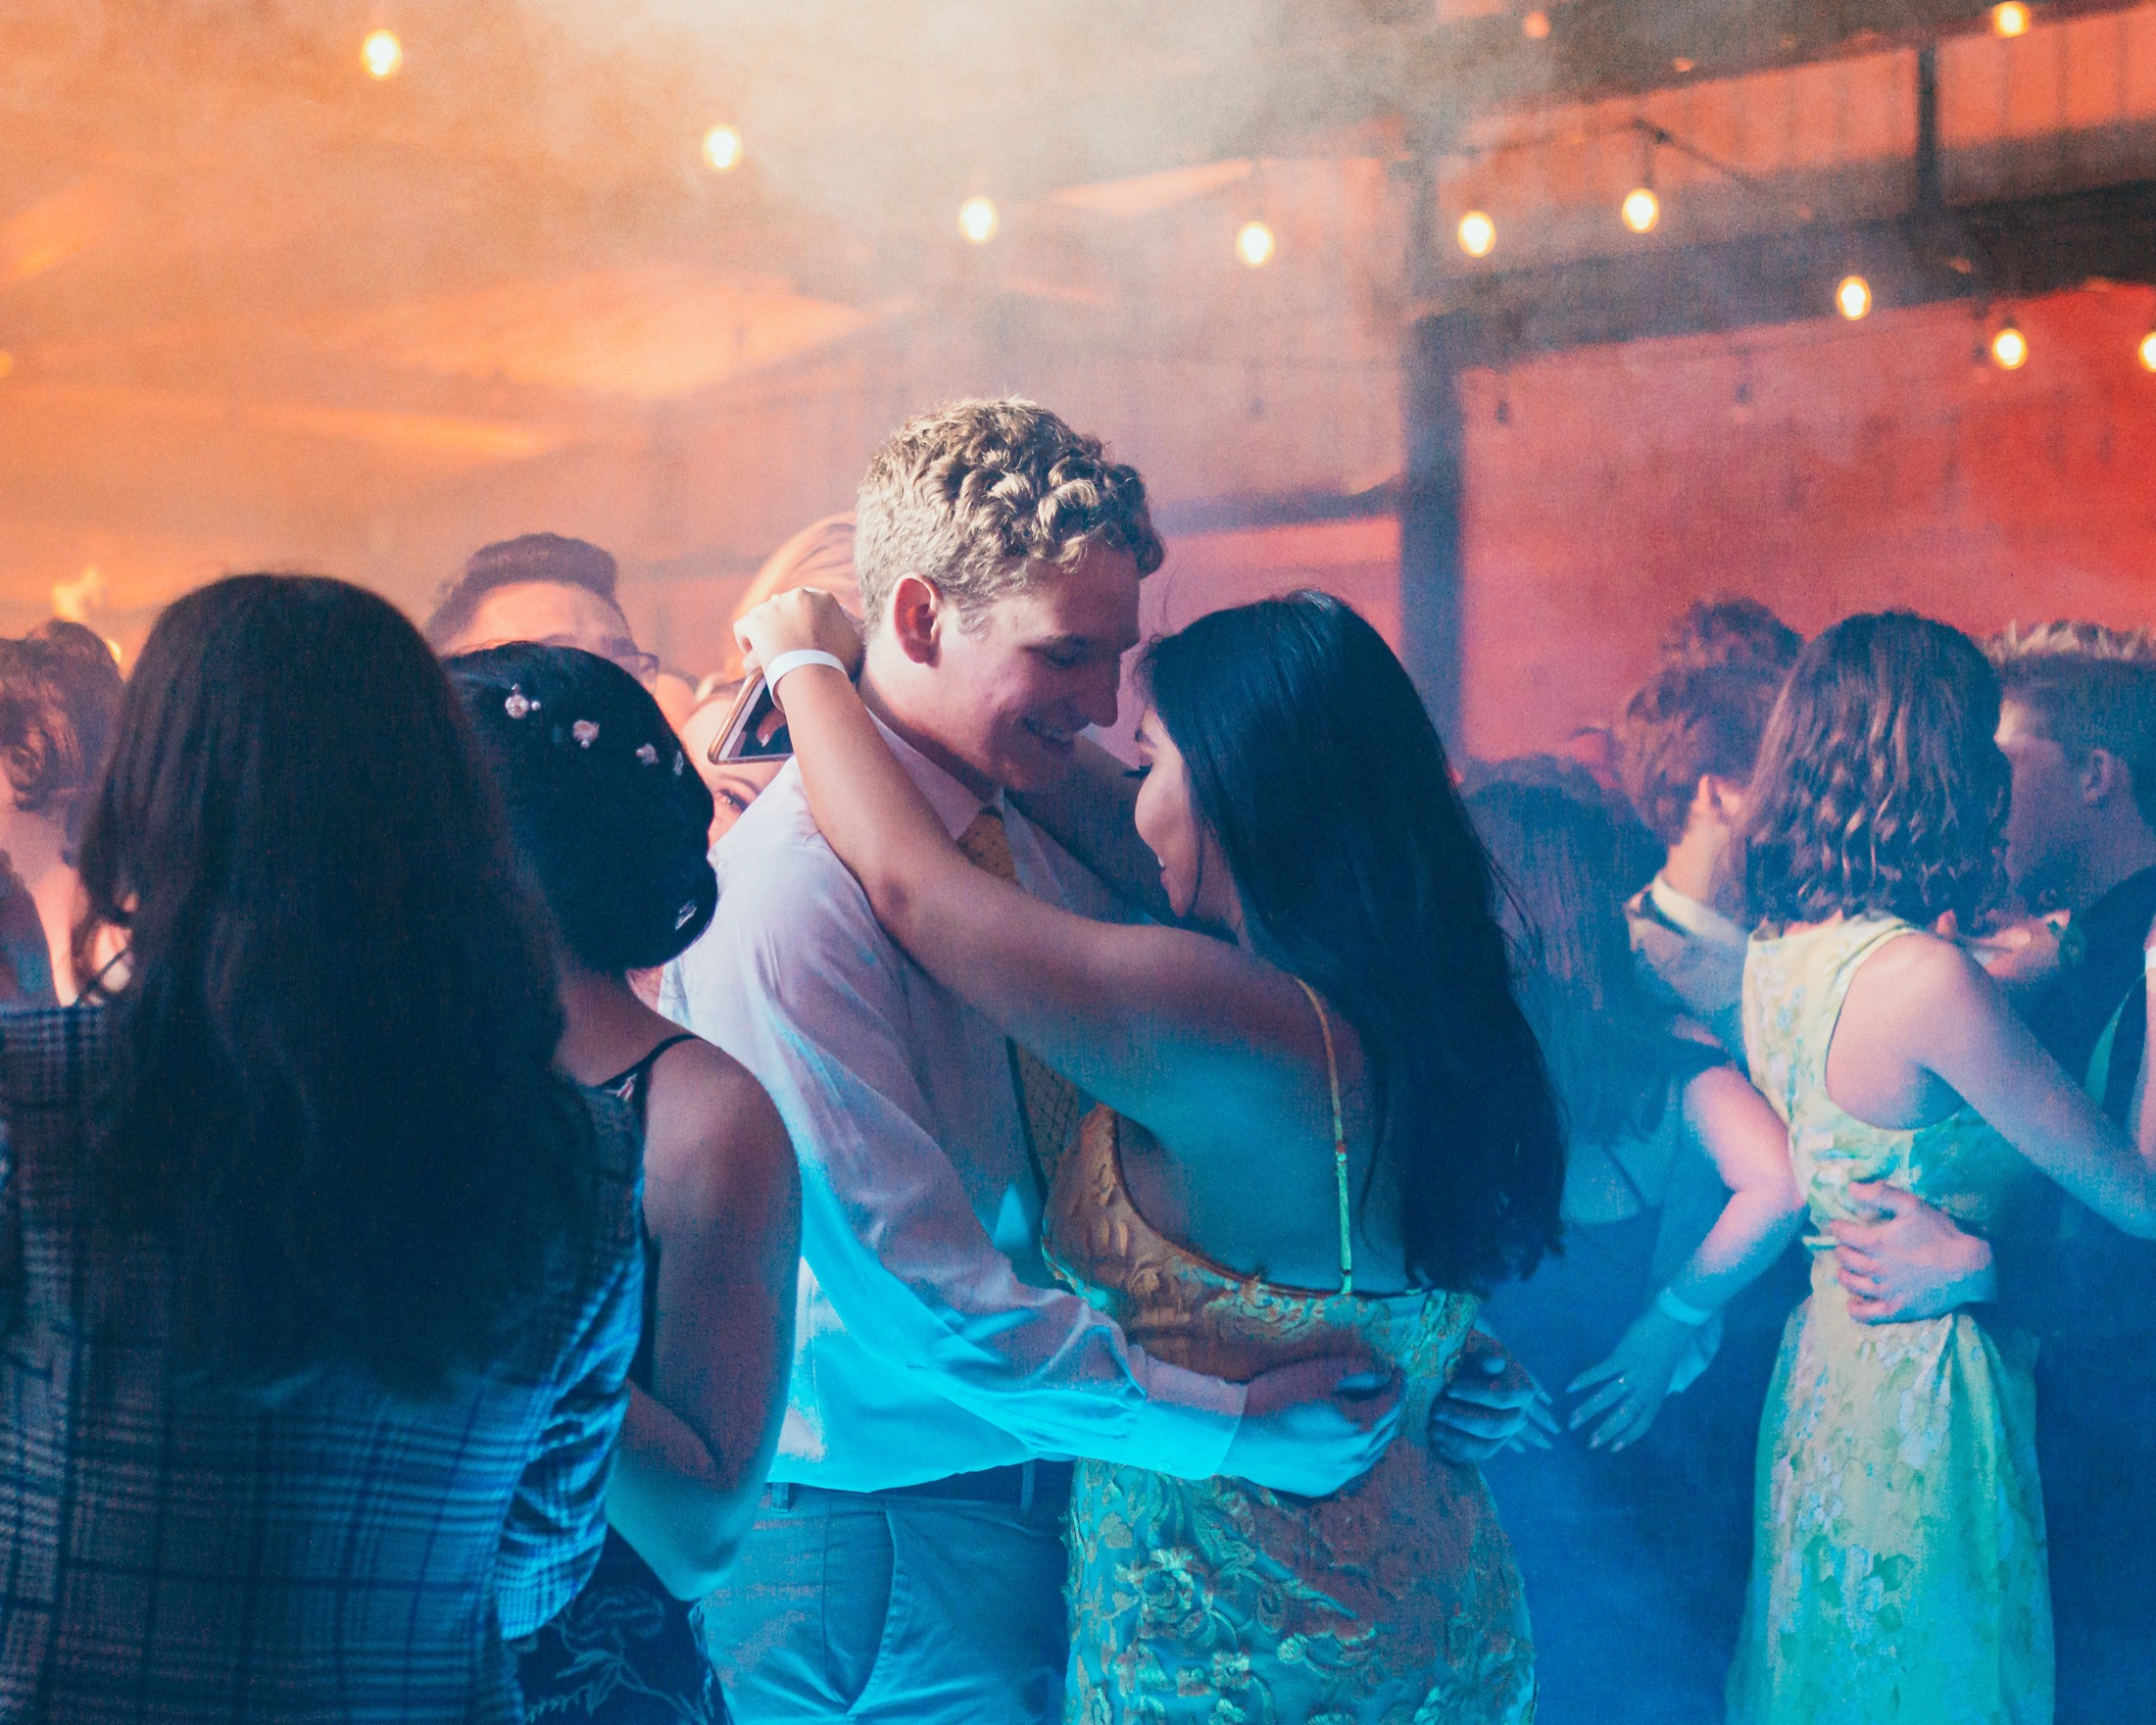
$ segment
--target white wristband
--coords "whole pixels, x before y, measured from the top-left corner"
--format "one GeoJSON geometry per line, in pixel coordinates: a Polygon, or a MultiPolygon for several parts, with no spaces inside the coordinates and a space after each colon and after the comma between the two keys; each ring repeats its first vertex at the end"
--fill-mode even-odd
{"type": "Polygon", "coordinates": [[[774,690],[782,678],[795,669],[809,665],[824,665],[847,674],[847,666],[838,657],[820,650],[808,649],[791,651],[779,655],[762,670],[766,686],[774,690]]]}
{"type": "Polygon", "coordinates": [[[1664,1286],[1657,1295],[1655,1304],[1664,1314],[1680,1324],[1690,1328],[1699,1328],[1710,1322],[1715,1314],[1711,1311],[1694,1306],[1676,1296],[1670,1287],[1664,1286]]]}

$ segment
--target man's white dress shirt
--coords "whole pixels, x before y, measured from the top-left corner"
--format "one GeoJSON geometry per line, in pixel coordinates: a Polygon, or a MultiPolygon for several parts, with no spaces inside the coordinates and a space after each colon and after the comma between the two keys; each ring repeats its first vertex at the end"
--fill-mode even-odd
{"type": "MultiPolygon", "coordinates": [[[[1003,1032],[917,967],[879,927],[862,891],[814,827],[797,765],[789,764],[713,851],[721,895],[711,927],[664,975],[662,1009],[744,1062],[771,1095],[791,1135],[803,1174],[803,1256],[794,1366],[774,1480],[867,1492],[1042,1457],[1102,1456],[1192,1478],[1218,1472],[1242,1411],[1244,1390],[1150,1357],[1082,1299],[1051,1283],[1039,1255],[1040,1198],[1003,1032]]],[[[1020,885],[1042,899],[1095,914],[1108,910],[1098,881],[1010,810],[1003,811],[1020,885]]],[[[965,787],[887,730],[885,736],[955,839],[985,806],[965,787]]]]}

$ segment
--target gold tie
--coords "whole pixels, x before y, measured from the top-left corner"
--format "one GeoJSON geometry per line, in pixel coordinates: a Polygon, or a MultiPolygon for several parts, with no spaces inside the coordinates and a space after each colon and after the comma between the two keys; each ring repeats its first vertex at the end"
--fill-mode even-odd
{"type": "MultiPolygon", "coordinates": [[[[1013,1080],[1043,1200],[1086,1109],[1085,1098],[1078,1088],[1022,1046],[1006,1039],[1013,1080]]],[[[1017,878],[1006,830],[999,810],[986,807],[956,841],[959,850],[975,866],[1015,885],[1017,878]]]]}

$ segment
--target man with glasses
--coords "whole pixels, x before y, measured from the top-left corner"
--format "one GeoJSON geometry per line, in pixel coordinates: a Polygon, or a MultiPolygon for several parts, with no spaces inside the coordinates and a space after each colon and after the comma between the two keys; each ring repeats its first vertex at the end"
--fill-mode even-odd
{"type": "Polygon", "coordinates": [[[425,637],[443,659],[514,641],[577,648],[611,660],[636,677],[647,689],[656,689],[660,675],[660,659],[638,646],[616,598],[616,562],[611,554],[587,542],[551,533],[535,533],[484,546],[469,558],[463,573],[443,594],[424,627],[425,637]]]}

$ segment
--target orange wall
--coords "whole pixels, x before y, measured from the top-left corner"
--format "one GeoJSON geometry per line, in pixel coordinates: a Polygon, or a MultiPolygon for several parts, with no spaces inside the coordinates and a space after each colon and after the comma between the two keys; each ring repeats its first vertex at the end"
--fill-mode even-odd
{"type": "MultiPolygon", "coordinates": [[[[1983,634],[2007,623],[2074,615],[2124,625],[2156,625],[2156,377],[2137,364],[2135,346],[2156,324],[2156,289],[2099,285],[2012,307],[2033,353],[2023,370],[2005,374],[1976,356],[1990,327],[1972,307],[1879,310],[1858,325],[1825,321],[1737,336],[1646,342],[1563,354],[1465,380],[1468,438],[1465,749],[1484,759],[1552,746],[1579,724],[1610,715],[1642,677],[1666,620],[1693,597],[1723,592],[1757,596],[1808,633],[1852,611],[1906,605],[1983,634]]],[[[1308,583],[1342,593],[1397,641],[1396,523],[1380,519],[1181,537],[1148,590],[1148,630],[1173,628],[1205,610],[1308,583]]]]}
{"type": "Polygon", "coordinates": [[[1908,605],[1979,632],[2015,620],[2078,615],[2120,624],[2156,624],[2156,377],[2137,364],[2135,346],[2156,322],[2156,290],[2101,286],[2015,306],[2032,350],[2027,367],[2009,374],[1972,357],[1985,328],[1966,307],[1878,312],[1858,325],[1823,322],[1731,338],[1659,341],[1563,355],[1469,379],[1465,732],[1470,751],[1488,757],[1547,745],[1578,723],[1609,714],[1639,677],[1665,619],[1693,595],[1723,591],[1758,596],[1807,633],[1851,611],[1908,605]]]}

